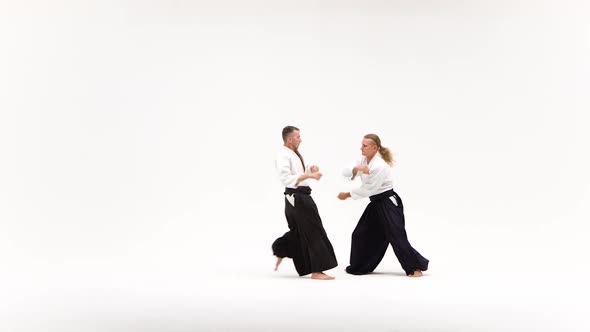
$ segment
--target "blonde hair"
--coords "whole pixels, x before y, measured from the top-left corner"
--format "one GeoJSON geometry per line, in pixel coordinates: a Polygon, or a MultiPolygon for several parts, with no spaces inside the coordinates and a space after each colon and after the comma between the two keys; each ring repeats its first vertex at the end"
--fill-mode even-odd
{"type": "Polygon", "coordinates": [[[374,134],[368,134],[364,136],[365,139],[369,139],[373,141],[374,144],[378,147],[378,151],[380,155],[385,162],[391,166],[393,166],[394,162],[392,153],[391,152],[388,148],[384,147],[381,145],[381,141],[378,135],[374,134]]]}

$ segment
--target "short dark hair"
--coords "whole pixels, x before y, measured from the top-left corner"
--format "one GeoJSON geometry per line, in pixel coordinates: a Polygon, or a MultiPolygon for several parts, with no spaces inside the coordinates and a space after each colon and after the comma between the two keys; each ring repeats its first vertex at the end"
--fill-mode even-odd
{"type": "Polygon", "coordinates": [[[291,134],[295,131],[299,131],[300,130],[296,127],[292,126],[287,126],[283,128],[282,133],[282,137],[284,142],[286,142],[286,141],[290,134],[291,134]]]}

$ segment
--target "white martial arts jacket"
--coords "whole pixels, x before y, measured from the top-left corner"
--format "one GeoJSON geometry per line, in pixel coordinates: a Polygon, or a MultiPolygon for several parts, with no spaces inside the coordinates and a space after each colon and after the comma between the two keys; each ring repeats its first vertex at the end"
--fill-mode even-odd
{"type": "Polygon", "coordinates": [[[385,192],[385,191],[393,189],[393,180],[391,172],[391,167],[383,160],[379,154],[376,154],[372,159],[370,163],[367,162],[367,158],[363,156],[357,163],[348,167],[343,170],[343,175],[351,180],[360,177],[362,182],[361,186],[350,191],[351,198],[358,199],[367,197],[385,192]],[[362,166],[367,165],[369,169],[369,174],[366,174],[359,172],[353,178],[353,173],[352,171],[353,167],[358,165],[362,166]]]}
{"type": "Polygon", "coordinates": [[[313,179],[307,179],[296,185],[297,179],[302,175],[308,172],[310,164],[305,161],[305,170],[300,159],[294,151],[285,146],[282,146],[275,160],[275,166],[280,180],[284,187],[295,188],[298,186],[310,186],[310,181],[313,179]]]}

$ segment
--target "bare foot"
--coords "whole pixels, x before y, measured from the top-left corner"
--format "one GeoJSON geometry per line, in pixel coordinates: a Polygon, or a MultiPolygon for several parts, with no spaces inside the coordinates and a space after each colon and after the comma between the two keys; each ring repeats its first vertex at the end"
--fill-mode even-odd
{"type": "Polygon", "coordinates": [[[283,259],[283,257],[277,257],[277,260],[275,266],[274,271],[277,271],[279,266],[283,259]]]}
{"type": "Polygon", "coordinates": [[[331,280],[336,279],[333,277],[328,275],[323,273],[324,272],[316,272],[311,274],[311,279],[322,280],[331,280]]]}
{"type": "Polygon", "coordinates": [[[423,274],[421,270],[417,270],[412,274],[407,276],[410,277],[419,277],[423,276],[423,274]]]}

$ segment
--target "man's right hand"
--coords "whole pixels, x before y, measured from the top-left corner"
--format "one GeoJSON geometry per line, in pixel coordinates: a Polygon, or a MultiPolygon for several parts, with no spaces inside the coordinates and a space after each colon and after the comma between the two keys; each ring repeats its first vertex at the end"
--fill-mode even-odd
{"type": "Polygon", "coordinates": [[[351,197],[351,196],[350,192],[340,192],[337,197],[341,200],[346,200],[346,199],[351,197]]]}
{"type": "Polygon", "coordinates": [[[366,174],[369,174],[369,167],[366,165],[358,165],[353,168],[353,174],[357,174],[355,173],[359,172],[366,174]]]}
{"type": "Polygon", "coordinates": [[[296,185],[297,185],[303,181],[310,178],[318,180],[321,178],[322,174],[318,172],[313,172],[315,173],[307,173],[300,176],[297,180],[296,185]]]}
{"type": "Polygon", "coordinates": [[[322,177],[322,174],[319,172],[313,172],[315,173],[310,173],[309,176],[311,178],[318,180],[322,177]]]}

